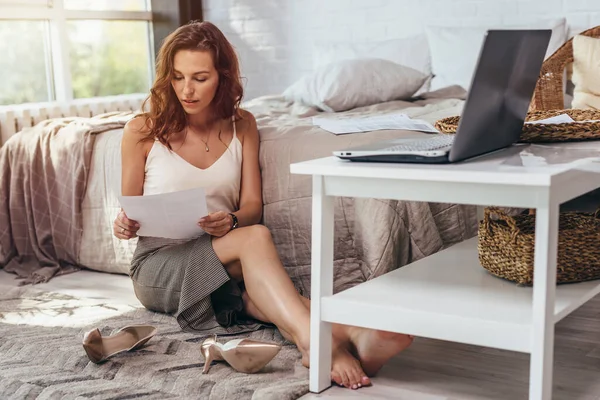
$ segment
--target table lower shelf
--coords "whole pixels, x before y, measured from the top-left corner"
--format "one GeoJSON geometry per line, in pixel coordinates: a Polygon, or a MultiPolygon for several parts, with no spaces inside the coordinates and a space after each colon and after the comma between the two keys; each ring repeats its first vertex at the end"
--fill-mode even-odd
{"type": "MultiPolygon", "coordinates": [[[[477,238],[473,238],[428,257],[342,292],[322,299],[322,319],[326,321],[410,334],[426,337],[523,352],[530,352],[533,288],[520,286],[493,276],[480,266],[477,251],[477,238]]],[[[573,284],[559,285],[556,290],[555,313],[555,323],[560,320],[600,292],[600,280],[573,284]]]]}

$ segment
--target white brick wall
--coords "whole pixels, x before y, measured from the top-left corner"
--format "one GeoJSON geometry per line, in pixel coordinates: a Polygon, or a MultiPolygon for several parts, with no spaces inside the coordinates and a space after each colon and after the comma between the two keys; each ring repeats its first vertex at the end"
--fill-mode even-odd
{"type": "Polygon", "coordinates": [[[220,27],[237,49],[246,81],[245,100],[268,94],[280,94],[287,86],[312,69],[312,45],[317,42],[375,41],[408,36],[422,32],[427,25],[450,25],[515,24],[537,18],[566,17],[570,26],[577,30],[600,25],[600,0],[203,0],[205,18],[220,27]]]}

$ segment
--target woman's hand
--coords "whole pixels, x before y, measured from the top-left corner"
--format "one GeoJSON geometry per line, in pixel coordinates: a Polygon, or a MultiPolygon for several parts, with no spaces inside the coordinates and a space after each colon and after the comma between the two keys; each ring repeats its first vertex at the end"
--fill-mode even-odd
{"type": "Polygon", "coordinates": [[[122,209],[117,216],[113,224],[113,233],[117,238],[121,239],[128,240],[132,238],[137,237],[137,232],[139,229],[139,223],[136,221],[128,219],[124,211],[122,209]]]}
{"type": "Polygon", "coordinates": [[[233,223],[233,219],[229,213],[222,211],[218,211],[210,214],[204,217],[199,220],[198,225],[205,231],[209,234],[213,236],[219,237],[223,236],[230,231],[233,223]]]}

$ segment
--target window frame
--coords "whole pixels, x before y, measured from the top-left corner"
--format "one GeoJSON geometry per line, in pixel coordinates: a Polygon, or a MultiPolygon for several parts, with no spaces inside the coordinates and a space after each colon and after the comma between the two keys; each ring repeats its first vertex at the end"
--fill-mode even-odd
{"type": "MultiPolygon", "coordinates": [[[[136,21],[144,21],[148,23],[148,42],[150,58],[148,67],[150,80],[154,78],[154,44],[152,20],[152,11],[123,11],[113,10],[107,11],[85,10],[75,10],[65,9],[63,0],[31,0],[25,5],[16,5],[0,1],[0,20],[26,20],[47,22],[50,31],[48,37],[50,48],[50,54],[49,77],[54,84],[48,83],[55,90],[49,90],[50,102],[72,102],[74,98],[73,93],[71,69],[69,60],[70,46],[67,34],[67,22],[73,20],[136,21]]],[[[151,0],[146,0],[149,6],[151,0]]]]}

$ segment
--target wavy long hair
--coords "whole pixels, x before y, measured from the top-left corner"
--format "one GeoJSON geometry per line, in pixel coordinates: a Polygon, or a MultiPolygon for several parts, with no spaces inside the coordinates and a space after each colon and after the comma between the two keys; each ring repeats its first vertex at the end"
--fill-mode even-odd
{"type": "Polygon", "coordinates": [[[157,139],[167,147],[171,148],[168,142],[172,134],[184,130],[187,125],[187,115],[171,85],[174,74],[174,58],[176,53],[181,50],[191,50],[210,51],[212,55],[214,66],[219,75],[219,81],[215,96],[210,104],[217,118],[223,119],[235,116],[236,121],[241,118],[239,108],[243,93],[238,58],[233,47],[220,30],[213,23],[193,21],[180,27],[165,38],[159,51],[156,63],[156,77],[148,97],[141,106],[144,111],[149,103],[150,108],[139,116],[146,117],[146,124],[149,129],[147,140],[157,139]]]}

